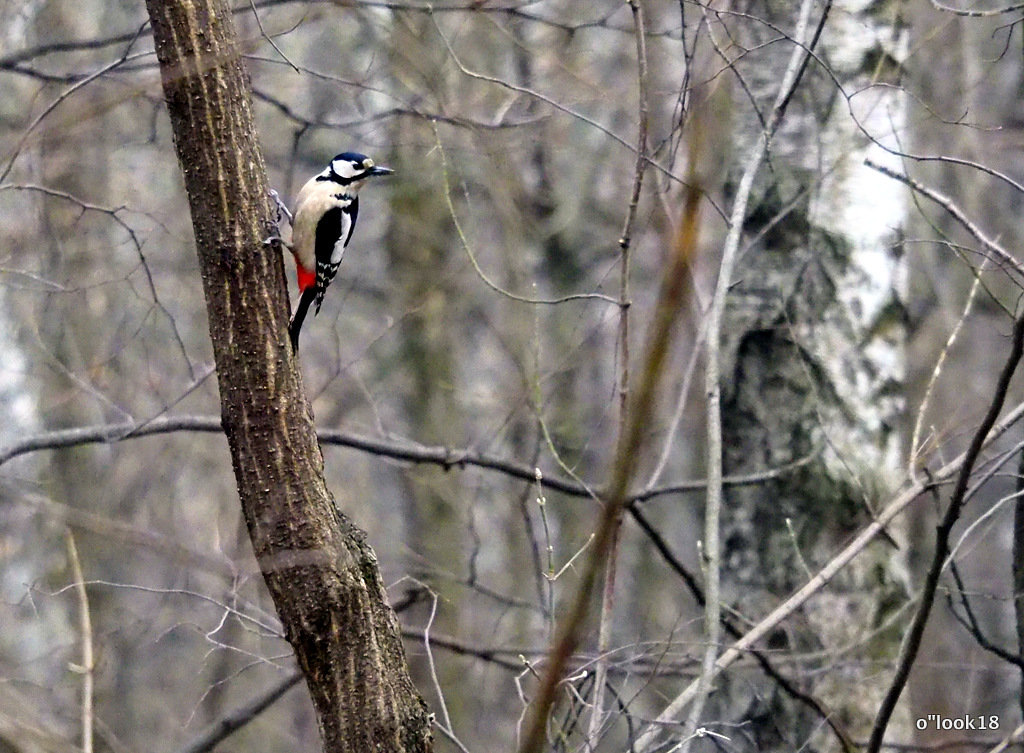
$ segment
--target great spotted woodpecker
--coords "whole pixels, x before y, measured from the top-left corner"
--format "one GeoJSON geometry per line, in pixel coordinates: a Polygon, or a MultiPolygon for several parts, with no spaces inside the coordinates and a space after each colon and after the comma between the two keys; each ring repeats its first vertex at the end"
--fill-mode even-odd
{"type": "Polygon", "coordinates": [[[393,174],[391,169],[375,165],[373,160],[360,153],[346,152],[336,155],[327,167],[303,186],[298,195],[292,220],[292,241],[290,248],[296,261],[298,286],[300,293],[299,302],[288,328],[293,348],[297,352],[300,329],[310,305],[315,303],[318,315],[326,291],[335,276],[355,226],[358,213],[358,192],[366,178],[393,174]]]}

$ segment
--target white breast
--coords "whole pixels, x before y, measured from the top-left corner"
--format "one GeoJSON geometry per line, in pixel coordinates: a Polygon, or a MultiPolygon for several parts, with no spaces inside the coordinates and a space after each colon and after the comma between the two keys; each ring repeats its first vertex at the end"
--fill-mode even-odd
{"type": "MultiPolygon", "coordinates": [[[[315,270],[315,244],[317,224],[325,212],[332,208],[349,206],[351,198],[339,198],[347,189],[329,181],[319,181],[314,177],[308,181],[299,192],[295,206],[292,239],[292,249],[299,263],[306,269],[311,271],[315,270]]],[[[332,255],[340,260],[347,228],[346,227],[332,255]]]]}

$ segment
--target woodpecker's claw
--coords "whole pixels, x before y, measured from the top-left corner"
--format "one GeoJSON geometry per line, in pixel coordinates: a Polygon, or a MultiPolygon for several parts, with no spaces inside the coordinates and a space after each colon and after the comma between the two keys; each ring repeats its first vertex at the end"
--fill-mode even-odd
{"type": "Polygon", "coordinates": [[[294,253],[293,247],[282,238],[277,232],[277,228],[272,228],[272,234],[262,240],[262,245],[270,247],[279,244],[284,249],[290,252],[294,253]]]}
{"type": "Polygon", "coordinates": [[[292,221],[292,216],[288,209],[281,200],[277,191],[273,189],[269,189],[269,195],[275,203],[276,207],[276,214],[274,218],[267,221],[266,225],[269,235],[263,241],[263,245],[268,246],[272,246],[278,243],[285,248],[290,248],[281,236],[280,229],[282,214],[286,215],[290,224],[292,221]]]}
{"type": "Polygon", "coordinates": [[[289,223],[292,223],[293,219],[292,214],[284,203],[275,189],[270,189],[269,195],[275,202],[277,209],[277,224],[280,224],[282,213],[288,218],[289,223]]]}
{"type": "Polygon", "coordinates": [[[266,229],[269,234],[262,242],[263,246],[272,246],[278,244],[287,248],[287,245],[281,236],[280,233],[279,223],[273,220],[268,220],[266,223],[266,229]]]}

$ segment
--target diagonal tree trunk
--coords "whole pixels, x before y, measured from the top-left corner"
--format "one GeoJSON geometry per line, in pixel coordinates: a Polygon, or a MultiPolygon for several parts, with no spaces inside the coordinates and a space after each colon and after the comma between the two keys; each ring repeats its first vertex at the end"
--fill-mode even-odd
{"type": "Polygon", "coordinates": [[[281,255],[261,245],[271,213],[264,163],[254,133],[250,82],[242,61],[228,5],[222,0],[147,0],[167,103],[193,221],[221,395],[222,414],[243,511],[258,562],[310,689],[326,751],[431,751],[428,711],[410,680],[396,618],[387,603],[374,554],[361,531],[338,512],[323,478],[323,461],[299,373],[288,345],[286,289],[281,255]]]}

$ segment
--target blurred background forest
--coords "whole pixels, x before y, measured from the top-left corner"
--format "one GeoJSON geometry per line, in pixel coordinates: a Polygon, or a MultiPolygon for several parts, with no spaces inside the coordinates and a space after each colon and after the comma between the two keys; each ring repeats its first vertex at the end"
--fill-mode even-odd
{"type": "MultiPolygon", "coordinates": [[[[1019,299],[1024,167],[1024,10],[999,4],[913,0],[823,2],[614,0],[258,1],[235,3],[270,180],[286,201],[339,151],[363,151],[396,173],[363,189],[358,229],[317,319],[307,319],[300,358],[334,496],[376,549],[420,691],[445,729],[438,750],[512,750],[559,614],[578,583],[578,556],[588,545],[668,250],[677,236],[687,185],[700,190],[699,241],[686,307],[650,424],[614,560],[552,719],[552,750],[669,750],[688,738],[686,709],[645,738],[649,725],[698,674],[705,649],[703,549],[709,428],[706,379],[709,311],[725,302],[713,357],[720,373],[724,487],[720,555],[722,650],[805,584],[910,488],[913,501],[712,685],[693,750],[839,750],[866,742],[920,594],[954,473],[941,470],[966,447],[993,398],[1019,299]],[[752,184],[743,182],[774,112],[783,116],[752,184]],[[724,300],[714,290],[732,226],[737,253],[724,300]]],[[[120,1],[0,1],[0,725],[0,751],[80,751],[85,705],[100,751],[184,750],[211,724],[290,679],[295,667],[251,552],[223,435],[198,262],[144,5],[120,1]]],[[[1021,725],[1020,544],[1013,537],[1022,429],[1012,421],[979,462],[926,634],[885,739],[906,749],[988,750],[1021,725]],[[936,730],[935,718],[988,720],[988,730],[936,730]]],[[[218,750],[317,750],[319,743],[310,702],[300,684],[263,710],[218,750]]],[[[1024,398],[1014,382],[1004,415],[1024,398]]]]}

